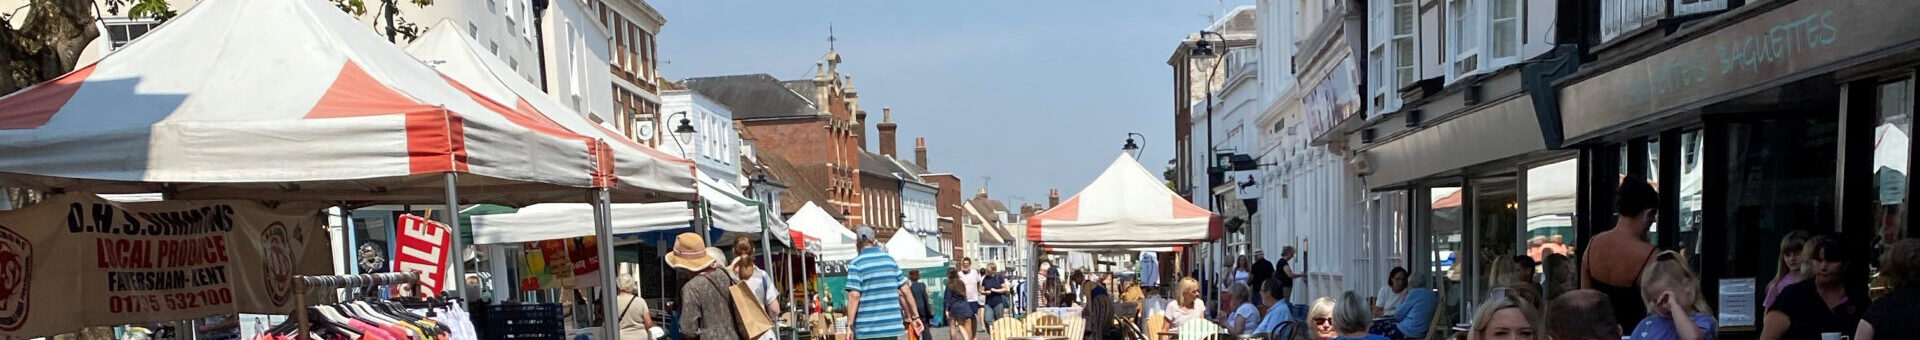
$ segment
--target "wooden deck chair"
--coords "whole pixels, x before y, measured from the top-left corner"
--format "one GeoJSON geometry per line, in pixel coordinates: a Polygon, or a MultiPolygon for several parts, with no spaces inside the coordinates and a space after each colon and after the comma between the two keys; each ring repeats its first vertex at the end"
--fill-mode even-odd
{"type": "Polygon", "coordinates": [[[1026,316],[1025,321],[1026,325],[1030,326],[1034,325],[1044,316],[1049,316],[1053,314],[1046,312],[1034,312],[1026,316]]]}
{"type": "Polygon", "coordinates": [[[1065,330],[1065,335],[1068,340],[1082,340],[1086,339],[1087,323],[1084,318],[1072,318],[1064,320],[1065,330]]]}
{"type": "Polygon", "coordinates": [[[1432,318],[1428,324],[1429,329],[1427,333],[1424,337],[1414,338],[1417,339],[1444,339],[1452,327],[1452,323],[1443,323],[1442,320],[1449,320],[1454,319],[1450,316],[1454,313],[1453,308],[1448,308],[1447,294],[1442,291],[1436,291],[1435,304],[1435,309],[1432,318]]]}
{"type": "Polygon", "coordinates": [[[1166,336],[1162,336],[1162,332],[1168,332],[1173,329],[1173,325],[1171,325],[1171,321],[1167,321],[1167,315],[1160,315],[1160,313],[1154,313],[1154,315],[1146,315],[1146,338],[1150,338],[1150,340],[1172,340],[1166,336]]]}
{"type": "Polygon", "coordinates": [[[1225,331],[1222,327],[1210,321],[1204,320],[1196,319],[1187,322],[1179,326],[1178,331],[1179,335],[1178,340],[1211,340],[1216,336],[1225,331]]]}
{"type": "Polygon", "coordinates": [[[1041,336],[1069,336],[1064,328],[1065,326],[1064,320],[1058,316],[1050,314],[1042,314],[1034,323],[1029,324],[1030,334],[1041,336]]]}
{"type": "Polygon", "coordinates": [[[1138,324],[1129,321],[1118,323],[1117,326],[1122,332],[1123,339],[1130,340],[1152,340],[1138,324]]]}
{"type": "Polygon", "coordinates": [[[1006,340],[1012,337],[1028,336],[1025,323],[1019,319],[1010,317],[1006,317],[991,323],[989,331],[991,340],[1006,340]]]}

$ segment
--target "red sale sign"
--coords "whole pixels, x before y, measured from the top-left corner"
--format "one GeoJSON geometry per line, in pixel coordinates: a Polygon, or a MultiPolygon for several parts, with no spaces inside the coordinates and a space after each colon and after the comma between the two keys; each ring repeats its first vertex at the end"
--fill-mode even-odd
{"type": "Polygon", "coordinates": [[[448,269],[448,261],[451,236],[446,225],[417,216],[407,215],[401,217],[398,223],[398,238],[396,242],[397,250],[394,263],[394,272],[417,272],[422,286],[428,289],[425,295],[435,295],[444,291],[445,283],[443,279],[448,269]]]}

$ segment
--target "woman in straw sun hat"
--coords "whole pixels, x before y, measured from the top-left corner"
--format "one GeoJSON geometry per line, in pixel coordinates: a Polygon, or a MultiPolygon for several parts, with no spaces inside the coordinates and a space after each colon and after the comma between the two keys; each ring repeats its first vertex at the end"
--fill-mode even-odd
{"type": "Polygon", "coordinates": [[[680,328],[688,339],[703,340],[742,340],[732,315],[728,289],[735,281],[721,268],[721,259],[709,252],[705,241],[700,235],[693,233],[682,233],[676,237],[672,252],[664,256],[666,263],[691,277],[682,288],[680,328]]]}

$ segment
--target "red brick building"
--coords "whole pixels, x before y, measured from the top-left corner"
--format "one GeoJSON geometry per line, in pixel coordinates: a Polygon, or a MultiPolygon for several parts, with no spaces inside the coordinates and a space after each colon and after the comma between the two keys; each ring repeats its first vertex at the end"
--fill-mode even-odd
{"type": "Polygon", "coordinates": [[[836,52],[829,52],[818,66],[813,79],[781,81],[767,74],[754,74],[693,78],[684,81],[686,87],[733,109],[735,119],[756,141],[757,147],[779,154],[793,165],[801,174],[802,180],[822,189],[828,196],[825,208],[844,215],[843,223],[849,226],[865,225],[860,166],[862,148],[860,144],[861,119],[858,94],[848,77],[837,71],[842,59],[836,52]]]}
{"type": "Polygon", "coordinates": [[[940,217],[939,226],[943,239],[951,241],[951,254],[963,254],[965,246],[962,242],[963,226],[959,222],[965,212],[960,205],[963,201],[961,190],[962,181],[959,177],[951,173],[945,173],[932,171],[928,163],[928,149],[924,138],[917,138],[915,149],[915,165],[928,172],[918,176],[923,180],[932,183],[938,187],[938,192],[936,196],[936,208],[940,217]]]}

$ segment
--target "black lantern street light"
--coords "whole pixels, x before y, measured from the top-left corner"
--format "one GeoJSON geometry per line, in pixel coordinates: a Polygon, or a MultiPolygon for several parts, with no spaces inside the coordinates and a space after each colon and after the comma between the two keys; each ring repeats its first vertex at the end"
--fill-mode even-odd
{"type": "Polygon", "coordinates": [[[1144,146],[1146,139],[1143,134],[1131,132],[1129,133],[1122,150],[1137,160],[1144,151],[1144,146]],[[1139,142],[1137,145],[1134,136],[1139,136],[1139,142]]]}
{"type": "Polygon", "coordinates": [[[681,111],[668,116],[670,120],[672,116],[678,116],[682,117],[679,121],[679,125],[673,130],[675,142],[684,144],[687,140],[692,140],[693,136],[697,131],[690,123],[687,112],[681,111]]]}

